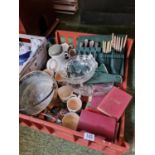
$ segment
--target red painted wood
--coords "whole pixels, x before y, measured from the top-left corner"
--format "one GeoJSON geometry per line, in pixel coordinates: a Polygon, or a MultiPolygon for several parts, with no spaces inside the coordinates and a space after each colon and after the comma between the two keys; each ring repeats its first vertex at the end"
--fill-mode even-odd
{"type": "Polygon", "coordinates": [[[19,19],[19,33],[22,34],[26,34],[26,31],[24,26],[20,18],[19,19]]]}

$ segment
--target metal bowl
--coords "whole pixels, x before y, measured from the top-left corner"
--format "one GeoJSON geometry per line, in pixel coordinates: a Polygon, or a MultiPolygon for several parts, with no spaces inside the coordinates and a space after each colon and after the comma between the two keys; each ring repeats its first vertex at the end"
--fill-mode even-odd
{"type": "Polygon", "coordinates": [[[35,115],[39,113],[46,108],[51,101],[53,97],[54,93],[54,88],[55,88],[54,84],[54,80],[46,73],[41,71],[34,71],[27,74],[23,77],[20,79],[19,86],[19,108],[20,112],[25,113],[31,115],[35,115]]]}

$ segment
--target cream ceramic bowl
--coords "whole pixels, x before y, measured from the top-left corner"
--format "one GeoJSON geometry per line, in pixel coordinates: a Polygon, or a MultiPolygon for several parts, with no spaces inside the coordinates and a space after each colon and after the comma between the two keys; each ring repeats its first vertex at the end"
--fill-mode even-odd
{"type": "Polygon", "coordinates": [[[69,128],[73,130],[76,130],[78,126],[79,120],[80,119],[79,115],[75,114],[77,113],[70,112],[70,113],[65,114],[62,120],[62,125],[65,127],[69,128]]]}
{"type": "Polygon", "coordinates": [[[81,109],[82,105],[82,102],[80,98],[78,97],[71,97],[71,98],[67,100],[67,107],[70,112],[77,112],[81,109]]]}

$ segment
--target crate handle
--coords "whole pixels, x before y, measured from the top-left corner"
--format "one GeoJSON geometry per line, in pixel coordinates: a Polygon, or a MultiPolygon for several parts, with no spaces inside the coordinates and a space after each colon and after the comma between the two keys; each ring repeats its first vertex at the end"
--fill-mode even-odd
{"type": "Polygon", "coordinates": [[[101,142],[103,142],[102,145],[102,150],[103,150],[109,147],[110,149],[120,152],[124,151],[124,152],[128,151],[130,147],[128,143],[124,142],[123,144],[125,145],[123,146],[116,145],[110,142],[108,142],[104,140],[101,142]]]}

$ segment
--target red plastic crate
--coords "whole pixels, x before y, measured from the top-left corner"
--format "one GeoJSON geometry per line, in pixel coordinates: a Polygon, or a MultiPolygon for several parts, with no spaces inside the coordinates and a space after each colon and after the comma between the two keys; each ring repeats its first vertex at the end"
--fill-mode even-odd
{"type": "MultiPolygon", "coordinates": [[[[20,125],[29,127],[35,129],[39,130],[39,131],[43,132],[59,137],[71,142],[79,144],[83,146],[85,146],[91,149],[93,149],[109,155],[121,155],[121,154],[129,152],[130,146],[124,139],[125,121],[125,115],[124,113],[120,120],[120,129],[118,133],[118,138],[114,143],[106,141],[100,136],[95,136],[95,141],[90,141],[84,140],[83,135],[84,137],[84,131],[75,131],[53,123],[42,120],[39,119],[32,116],[24,115],[25,114],[21,114],[19,115],[20,125]]],[[[61,31],[56,31],[56,43],[61,43],[60,40],[61,37],[63,37],[67,40],[65,41],[68,42],[68,38],[73,38],[73,42],[75,47],[76,47],[76,39],[78,36],[89,35],[93,35],[95,34],[90,34],[77,32],[61,31]]],[[[125,77],[123,82],[121,85],[122,88],[125,89],[127,88],[128,68],[128,59],[126,60],[125,71],[125,77]]],[[[131,50],[133,44],[133,40],[132,39],[128,39],[127,44],[127,58],[129,58],[131,50]]]]}

